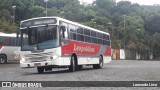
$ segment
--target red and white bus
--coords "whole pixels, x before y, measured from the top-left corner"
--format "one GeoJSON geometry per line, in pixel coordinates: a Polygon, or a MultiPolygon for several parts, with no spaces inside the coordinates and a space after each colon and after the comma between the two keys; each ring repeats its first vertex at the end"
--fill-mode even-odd
{"type": "Polygon", "coordinates": [[[6,63],[11,60],[20,60],[20,44],[19,46],[20,42],[19,38],[17,38],[17,34],[14,33],[10,34],[0,32],[0,63],[6,63]]]}
{"type": "Polygon", "coordinates": [[[82,65],[93,65],[93,68],[102,68],[104,63],[109,63],[111,60],[111,42],[109,33],[104,32],[93,28],[89,27],[58,17],[40,17],[38,18],[34,18],[22,21],[20,26],[21,32],[21,54],[22,58],[20,61],[20,67],[25,68],[37,67],[38,72],[41,73],[48,70],[52,70],[53,67],[68,67],[71,72],[72,72],[78,69],[82,68],[82,65]]]}

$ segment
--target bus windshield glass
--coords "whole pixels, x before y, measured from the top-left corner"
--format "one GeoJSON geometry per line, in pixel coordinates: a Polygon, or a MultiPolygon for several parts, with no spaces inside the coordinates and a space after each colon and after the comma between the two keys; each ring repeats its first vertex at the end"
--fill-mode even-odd
{"type": "Polygon", "coordinates": [[[44,26],[42,27],[37,27],[22,29],[21,32],[22,36],[21,34],[22,38],[22,46],[21,50],[26,51],[31,51],[37,49],[35,50],[40,50],[53,48],[59,46],[59,42],[57,34],[58,33],[57,28],[57,26],[44,26]]]}

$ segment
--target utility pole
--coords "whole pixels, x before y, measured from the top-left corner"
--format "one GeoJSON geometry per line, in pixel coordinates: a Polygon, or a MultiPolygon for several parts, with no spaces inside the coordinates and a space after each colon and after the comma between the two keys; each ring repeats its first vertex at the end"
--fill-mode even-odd
{"type": "Polygon", "coordinates": [[[46,4],[46,9],[45,14],[46,12],[46,18],[47,16],[47,2],[50,0],[44,0],[44,1],[46,4]]]}
{"type": "MultiPolygon", "coordinates": [[[[126,20],[125,19],[126,15],[123,15],[124,21],[124,32],[126,29],[126,20]]],[[[125,45],[126,41],[125,36],[126,38],[125,32],[124,34],[124,51],[125,49],[125,45]]]]}
{"type": "Polygon", "coordinates": [[[16,6],[12,6],[13,12],[13,27],[15,23],[15,12],[16,6]]]}
{"type": "Polygon", "coordinates": [[[111,38],[113,41],[113,27],[111,22],[108,23],[108,24],[111,28],[111,38]]]}

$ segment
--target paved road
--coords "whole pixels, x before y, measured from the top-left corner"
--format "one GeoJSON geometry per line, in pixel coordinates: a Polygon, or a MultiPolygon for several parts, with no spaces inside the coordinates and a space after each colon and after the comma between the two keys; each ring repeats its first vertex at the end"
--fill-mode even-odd
{"type": "MultiPolygon", "coordinates": [[[[0,64],[0,81],[11,81],[9,80],[16,81],[160,81],[160,61],[147,61],[129,60],[113,60],[111,63],[107,64],[105,64],[103,69],[93,69],[92,66],[85,66],[82,70],[78,71],[72,73],[67,70],[69,69],[52,69],[54,70],[50,72],[46,72],[43,74],[38,74],[36,68],[24,69],[19,68],[19,64],[14,62],[15,63],[4,64],[0,64]]],[[[117,90],[124,90],[124,88],[120,88],[117,90]]],[[[72,89],[74,90],[76,88],[66,88],[68,89],[72,89]]],[[[135,90],[137,88],[131,88],[131,90],[135,90]]],[[[83,88],[80,89],[87,90],[89,89],[83,88]]],[[[153,90],[156,89],[158,90],[158,88],[152,88],[153,90]]],[[[108,88],[113,90],[116,88],[108,88]]],[[[99,89],[103,89],[105,88],[101,88],[99,89]]],[[[143,87],[143,89],[139,88],[142,90],[144,89],[143,87]]],[[[60,88],[55,88],[58,89],[60,88]]],[[[89,88],[92,89],[94,88],[89,88]]]]}

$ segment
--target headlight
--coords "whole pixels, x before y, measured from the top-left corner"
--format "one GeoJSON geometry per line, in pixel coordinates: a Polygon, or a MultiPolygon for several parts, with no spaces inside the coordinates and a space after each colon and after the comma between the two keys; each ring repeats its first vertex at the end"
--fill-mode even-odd
{"type": "Polygon", "coordinates": [[[56,54],[50,57],[51,61],[52,59],[56,59],[59,58],[59,55],[56,54]]]}
{"type": "Polygon", "coordinates": [[[24,57],[22,57],[21,61],[24,62],[26,61],[24,57]]]}

